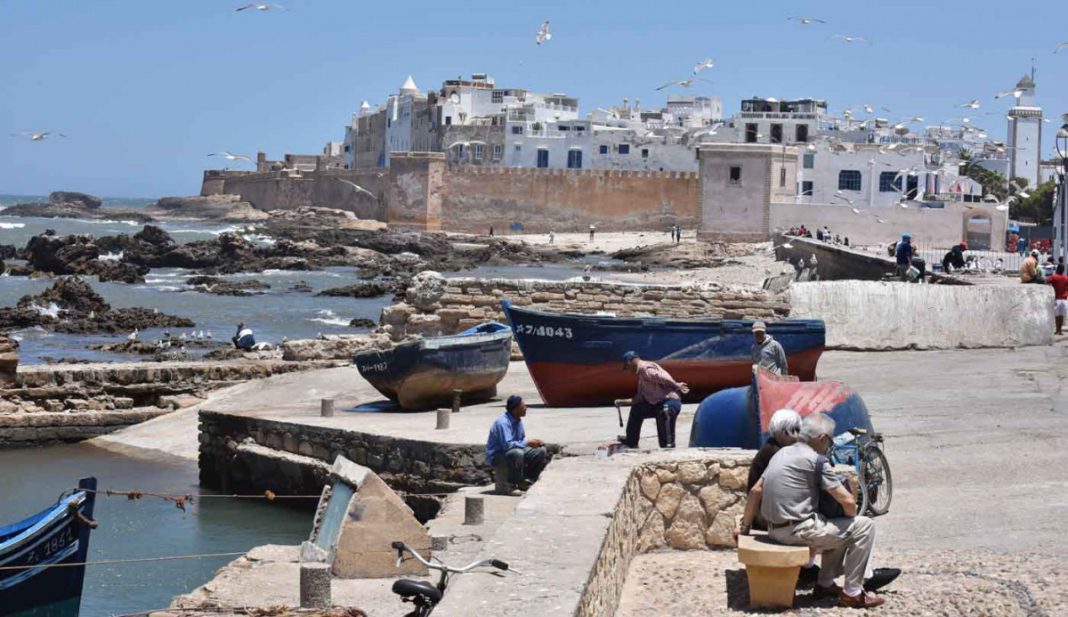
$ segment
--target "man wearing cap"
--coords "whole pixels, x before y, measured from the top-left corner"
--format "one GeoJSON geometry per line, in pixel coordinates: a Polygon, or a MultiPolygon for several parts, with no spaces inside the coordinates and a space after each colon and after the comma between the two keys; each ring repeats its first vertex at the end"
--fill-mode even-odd
{"type": "Polygon", "coordinates": [[[753,324],[752,329],[754,337],[754,343],[751,353],[752,363],[763,367],[779,375],[787,375],[788,367],[787,358],[784,350],[779,342],[774,340],[767,332],[767,326],[763,321],[758,321],[753,324]]]}
{"type": "Polygon", "coordinates": [[[506,411],[494,421],[489,432],[486,447],[486,462],[495,468],[506,467],[510,486],[508,493],[516,497],[535,482],[548,462],[548,454],[543,441],[536,439],[527,439],[522,419],[526,415],[527,407],[522,398],[517,395],[511,395],[506,402],[506,411]]]}
{"type": "Polygon", "coordinates": [[[908,271],[912,264],[914,252],[911,242],[911,233],[905,233],[895,249],[896,265],[897,274],[902,282],[908,282],[908,271]]]}
{"type": "Polygon", "coordinates": [[[639,442],[642,425],[646,418],[655,418],[658,435],[658,441],[661,448],[675,448],[675,429],[677,417],[681,410],[681,395],[690,391],[685,383],[676,382],[668,372],[656,363],[642,360],[635,351],[627,351],[623,357],[623,369],[634,371],[638,377],[638,387],[634,399],[620,399],[615,401],[616,406],[631,405],[625,435],[619,437],[619,441],[629,447],[636,448],[639,442]]]}

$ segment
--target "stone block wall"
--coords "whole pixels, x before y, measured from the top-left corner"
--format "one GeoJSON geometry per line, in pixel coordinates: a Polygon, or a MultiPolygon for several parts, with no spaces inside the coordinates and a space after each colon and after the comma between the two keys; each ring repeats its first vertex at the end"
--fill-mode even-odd
{"type": "Polygon", "coordinates": [[[0,385],[10,384],[15,382],[19,357],[18,354],[18,342],[6,336],[0,335],[0,385]]]}
{"type": "Polygon", "coordinates": [[[786,297],[762,291],[728,289],[714,284],[699,286],[634,285],[613,283],[461,278],[448,278],[428,292],[427,286],[412,284],[406,293],[406,301],[383,309],[380,323],[395,341],[410,335],[436,336],[456,333],[488,320],[506,322],[500,302],[508,298],[514,305],[546,311],[584,313],[610,312],[620,316],[647,316],[719,319],[782,319],[791,313],[786,297]]]}

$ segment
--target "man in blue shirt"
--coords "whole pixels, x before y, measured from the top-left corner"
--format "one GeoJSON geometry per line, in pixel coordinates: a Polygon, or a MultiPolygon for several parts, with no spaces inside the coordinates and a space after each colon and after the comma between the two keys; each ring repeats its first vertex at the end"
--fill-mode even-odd
{"type": "Polygon", "coordinates": [[[512,395],[507,400],[505,413],[498,417],[490,428],[486,448],[486,462],[495,468],[495,474],[506,469],[508,477],[508,494],[516,496],[529,488],[538,477],[548,462],[548,454],[543,441],[536,439],[527,439],[522,421],[527,409],[524,401],[518,395],[512,395]]]}
{"type": "Polygon", "coordinates": [[[914,253],[911,243],[911,234],[907,233],[902,235],[902,239],[897,245],[895,253],[897,274],[903,282],[908,282],[908,271],[912,264],[914,253]]]}

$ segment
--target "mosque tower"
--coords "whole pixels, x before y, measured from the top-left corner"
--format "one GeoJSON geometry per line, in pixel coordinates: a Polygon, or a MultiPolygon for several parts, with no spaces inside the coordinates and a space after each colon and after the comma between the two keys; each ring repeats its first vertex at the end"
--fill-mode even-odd
{"type": "Polygon", "coordinates": [[[1027,188],[1032,189],[1038,185],[1041,156],[1041,134],[1043,110],[1036,105],[1035,94],[1036,84],[1032,76],[1024,75],[1015,86],[1020,93],[1015,105],[1008,113],[1007,143],[1009,163],[1008,168],[1009,178],[1024,178],[1028,180],[1027,188]]]}

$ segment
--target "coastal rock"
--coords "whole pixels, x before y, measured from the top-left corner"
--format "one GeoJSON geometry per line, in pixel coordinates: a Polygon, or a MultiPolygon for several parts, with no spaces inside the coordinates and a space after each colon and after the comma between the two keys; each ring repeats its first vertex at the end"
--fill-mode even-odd
{"type": "Polygon", "coordinates": [[[39,272],[61,275],[96,275],[103,281],[110,281],[130,283],[143,283],[149,268],[119,261],[115,259],[101,259],[101,249],[90,235],[76,235],[58,236],[51,229],[28,240],[23,253],[30,267],[39,272]]]}
{"type": "Polygon", "coordinates": [[[317,296],[336,297],[369,298],[378,297],[392,292],[393,288],[392,284],[382,281],[366,281],[347,286],[327,289],[316,294],[317,296]]]}
{"type": "Polygon", "coordinates": [[[11,338],[0,334],[0,385],[10,384],[15,381],[18,362],[18,342],[11,338]]]}
{"type": "Polygon", "coordinates": [[[389,336],[367,334],[355,335],[328,335],[315,339],[307,339],[287,341],[282,344],[282,358],[287,361],[330,360],[350,360],[356,352],[371,348],[389,348],[389,336]]]}
{"type": "Polygon", "coordinates": [[[350,321],[349,326],[353,328],[364,328],[371,329],[376,328],[378,324],[374,321],[366,318],[355,318],[350,321]]]}
{"type": "Polygon", "coordinates": [[[186,284],[194,287],[196,291],[216,295],[239,296],[248,296],[260,294],[265,290],[270,289],[270,285],[254,279],[232,281],[210,276],[197,276],[186,279],[186,284]]]}
{"type": "Polygon", "coordinates": [[[57,191],[50,194],[48,202],[24,203],[12,205],[0,211],[0,215],[51,218],[74,218],[94,220],[108,219],[113,220],[131,220],[141,222],[148,222],[154,219],[150,216],[138,210],[123,210],[111,208],[102,208],[102,202],[100,198],[82,193],[63,191],[57,191]]]}
{"type": "Polygon", "coordinates": [[[411,280],[405,293],[406,301],[421,310],[429,310],[437,305],[445,293],[446,285],[445,279],[440,273],[432,271],[424,271],[414,276],[411,280]]]}
{"type": "Polygon", "coordinates": [[[256,209],[248,202],[242,201],[237,195],[210,195],[211,196],[164,197],[146,208],[146,213],[158,220],[180,221],[185,220],[203,220],[227,222],[250,222],[261,221],[270,217],[267,213],[256,209]]]}

